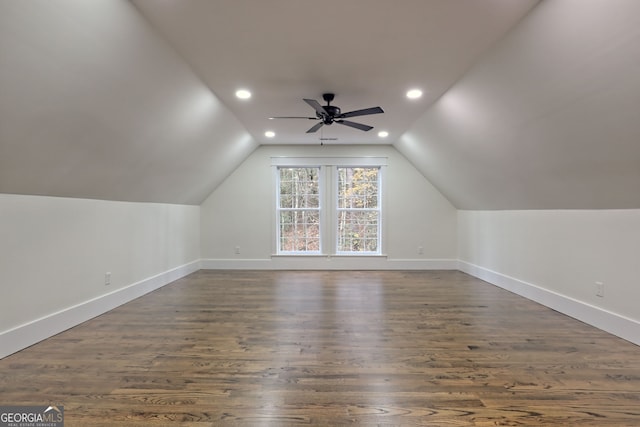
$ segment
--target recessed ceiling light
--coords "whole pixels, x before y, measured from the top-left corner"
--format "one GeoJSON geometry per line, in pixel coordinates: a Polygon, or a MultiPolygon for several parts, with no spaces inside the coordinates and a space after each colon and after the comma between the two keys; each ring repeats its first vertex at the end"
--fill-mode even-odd
{"type": "Polygon", "coordinates": [[[267,131],[266,130],[265,135],[267,138],[271,138],[275,137],[275,132],[271,131],[267,131]]]}
{"type": "Polygon", "coordinates": [[[382,138],[384,138],[388,137],[389,133],[386,131],[380,131],[379,133],[378,131],[378,136],[382,138]]]}
{"type": "Polygon", "coordinates": [[[249,99],[251,96],[251,92],[245,89],[240,89],[236,91],[235,95],[240,99],[249,99]]]}
{"type": "Polygon", "coordinates": [[[410,89],[406,94],[406,96],[410,99],[416,99],[421,97],[422,95],[422,91],[419,89],[410,89]]]}

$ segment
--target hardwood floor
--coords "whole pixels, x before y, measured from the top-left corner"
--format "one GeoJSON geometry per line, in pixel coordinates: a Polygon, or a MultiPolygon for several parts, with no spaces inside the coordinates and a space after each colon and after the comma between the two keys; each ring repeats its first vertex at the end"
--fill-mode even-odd
{"type": "Polygon", "coordinates": [[[640,426],[640,348],[632,344],[467,275],[456,271],[352,272],[210,271],[203,270],[92,320],[0,361],[0,405],[64,405],[66,426],[277,426],[300,425],[327,426],[355,425],[374,426],[640,426]]]}

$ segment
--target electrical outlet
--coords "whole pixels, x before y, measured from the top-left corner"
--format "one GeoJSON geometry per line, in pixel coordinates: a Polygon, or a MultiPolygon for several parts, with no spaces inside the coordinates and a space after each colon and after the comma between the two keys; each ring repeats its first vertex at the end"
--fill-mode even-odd
{"type": "Polygon", "coordinates": [[[424,248],[421,246],[420,245],[417,249],[417,253],[420,255],[423,255],[424,253],[424,248]]]}
{"type": "Polygon", "coordinates": [[[237,246],[235,248],[235,254],[240,254],[240,248],[241,247],[237,246]]]}
{"type": "Polygon", "coordinates": [[[596,287],[596,296],[600,297],[604,297],[604,283],[602,282],[597,282],[595,283],[596,287]]]}
{"type": "Polygon", "coordinates": [[[105,286],[107,286],[111,284],[111,272],[106,272],[105,275],[105,286]]]}

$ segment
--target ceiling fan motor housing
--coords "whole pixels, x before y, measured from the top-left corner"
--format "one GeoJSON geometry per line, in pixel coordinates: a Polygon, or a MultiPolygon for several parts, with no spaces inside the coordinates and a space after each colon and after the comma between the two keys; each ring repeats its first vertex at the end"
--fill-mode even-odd
{"type": "Polygon", "coordinates": [[[331,124],[336,116],[340,116],[341,112],[340,108],[335,106],[327,105],[328,106],[323,106],[323,108],[326,112],[328,114],[324,115],[319,114],[321,113],[316,113],[318,118],[324,120],[322,121],[326,124],[331,124]]]}

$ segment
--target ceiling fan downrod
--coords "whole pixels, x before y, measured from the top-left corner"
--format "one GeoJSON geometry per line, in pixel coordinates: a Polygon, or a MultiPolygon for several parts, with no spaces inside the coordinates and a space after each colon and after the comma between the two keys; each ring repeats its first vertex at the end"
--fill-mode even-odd
{"type": "Polygon", "coordinates": [[[322,119],[325,125],[329,125],[333,123],[335,117],[340,115],[341,111],[339,107],[329,105],[331,101],[332,102],[336,94],[330,93],[324,93],[322,96],[327,105],[322,107],[326,112],[326,114],[317,113],[318,118],[322,119]]]}

